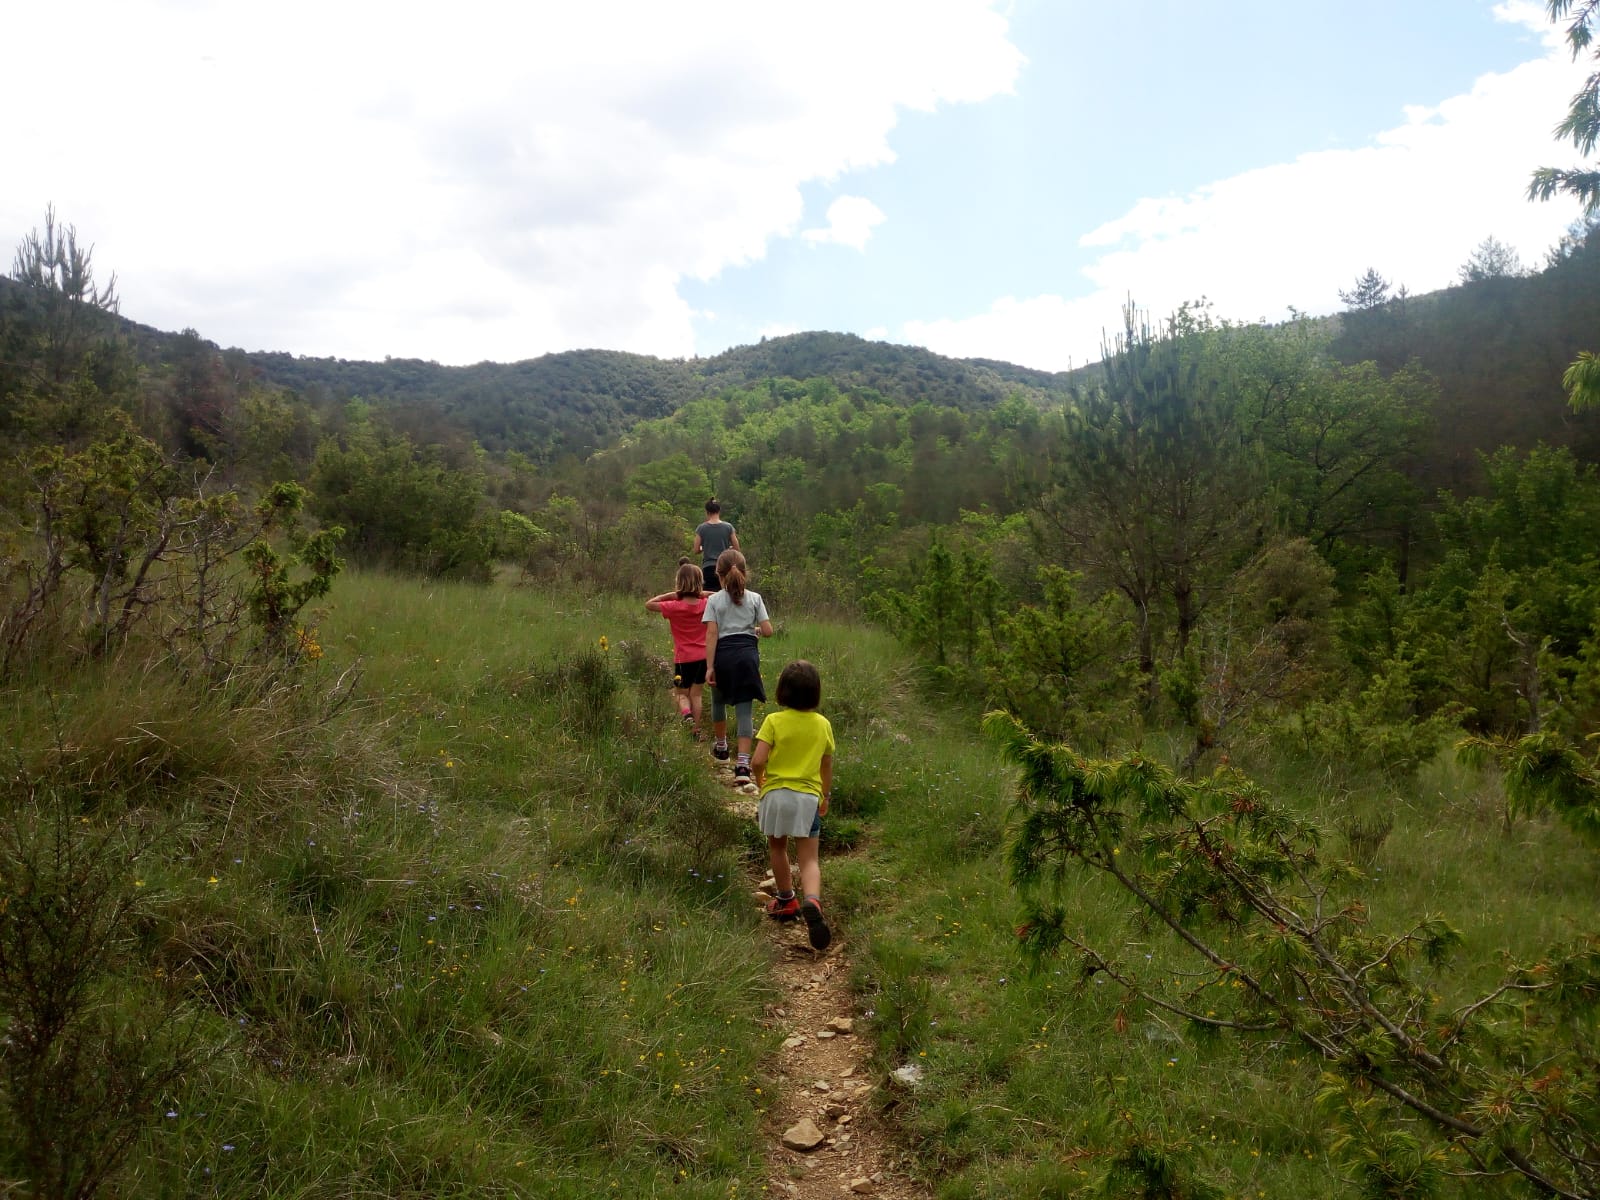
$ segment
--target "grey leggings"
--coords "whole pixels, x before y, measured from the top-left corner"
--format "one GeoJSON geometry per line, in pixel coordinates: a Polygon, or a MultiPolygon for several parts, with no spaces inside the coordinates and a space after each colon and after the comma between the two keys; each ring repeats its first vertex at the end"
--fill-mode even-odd
{"type": "MultiPolygon", "coordinates": [[[[749,738],[753,736],[753,699],[733,704],[736,716],[736,737],[749,738]]],[[[712,688],[712,722],[726,721],[727,707],[722,701],[715,688],[712,688]]]]}

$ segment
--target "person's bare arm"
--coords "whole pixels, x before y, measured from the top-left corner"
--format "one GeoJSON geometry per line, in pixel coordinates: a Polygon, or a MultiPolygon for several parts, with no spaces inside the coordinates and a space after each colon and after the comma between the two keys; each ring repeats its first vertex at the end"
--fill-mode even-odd
{"type": "Polygon", "coordinates": [[[736,530],[730,532],[730,546],[735,550],[742,549],[740,545],[736,530]]]}
{"type": "Polygon", "coordinates": [[[758,636],[765,637],[769,637],[773,636],[774,628],[770,619],[765,619],[755,628],[758,636]]]}
{"type": "Polygon", "coordinates": [[[764,779],[771,748],[770,743],[757,739],[751,758],[750,765],[754,780],[758,788],[764,785],[764,779]]]}
{"type": "Polygon", "coordinates": [[[822,784],[822,794],[819,800],[819,815],[826,816],[829,808],[832,788],[832,755],[824,755],[821,760],[820,776],[822,784]]]}
{"type": "Polygon", "coordinates": [[[655,612],[662,612],[661,606],[666,601],[676,597],[676,592],[666,592],[648,599],[645,603],[646,609],[655,612]]]}
{"type": "Polygon", "coordinates": [[[715,620],[705,622],[706,642],[706,658],[707,668],[706,681],[708,685],[716,686],[714,661],[718,634],[718,626],[715,620]]]}

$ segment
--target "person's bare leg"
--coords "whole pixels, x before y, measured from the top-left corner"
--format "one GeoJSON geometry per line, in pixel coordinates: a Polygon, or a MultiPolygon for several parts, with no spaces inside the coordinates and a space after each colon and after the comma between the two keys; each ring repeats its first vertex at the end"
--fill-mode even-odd
{"type": "Polygon", "coordinates": [[[800,891],[803,897],[820,899],[820,872],[819,837],[795,838],[801,885],[800,891]]]}
{"type": "Polygon", "coordinates": [[[769,837],[769,861],[778,893],[792,892],[793,887],[792,871],[788,853],[788,837],[769,837]]]}

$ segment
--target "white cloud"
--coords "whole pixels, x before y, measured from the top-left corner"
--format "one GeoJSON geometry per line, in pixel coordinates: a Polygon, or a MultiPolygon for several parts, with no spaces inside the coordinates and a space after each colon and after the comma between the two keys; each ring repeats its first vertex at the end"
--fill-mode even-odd
{"type": "MultiPolygon", "coordinates": [[[[1571,202],[1529,203],[1526,182],[1535,166],[1574,158],[1570,146],[1558,146],[1548,134],[1583,81],[1586,63],[1575,63],[1557,37],[1544,36],[1545,57],[1477,79],[1470,92],[1406,111],[1404,123],[1378,134],[1368,147],[1314,153],[1218,181],[1187,196],[1142,199],[1121,217],[1087,233],[1079,243],[1099,253],[1082,271],[1091,287],[1078,294],[1003,298],[973,317],[907,322],[902,337],[950,355],[998,357],[1050,370],[1099,358],[1103,329],[1119,324],[1121,306],[1130,296],[1142,307],[1160,315],[1204,294],[1219,315],[1237,320],[1284,319],[1292,307],[1317,314],[1339,308],[1338,295],[1369,267],[1416,293],[1449,286],[1475,246],[1490,234],[1517,250],[1524,263],[1537,264],[1578,212],[1571,202]]],[[[1537,5],[1502,4],[1498,15],[1547,29],[1537,5]]]]}
{"type": "Polygon", "coordinates": [[[804,240],[814,243],[835,243],[863,251],[875,227],[886,219],[884,213],[871,201],[861,197],[845,196],[834,200],[827,212],[827,227],[804,230],[801,235],[804,240]]]}
{"type": "Polygon", "coordinates": [[[1521,25],[1537,33],[1551,46],[1561,40],[1561,29],[1549,20],[1545,4],[1536,0],[1504,0],[1492,6],[1492,14],[1496,19],[1505,23],[1521,25]]]}
{"type": "MultiPolygon", "coordinates": [[[[165,328],[192,326],[221,343],[348,357],[416,355],[453,362],[530,357],[549,349],[596,345],[677,356],[693,350],[692,317],[678,286],[763,257],[770,240],[799,232],[802,184],[893,161],[888,138],[901,112],[979,100],[1009,90],[1022,62],[1002,16],[987,0],[818,0],[803,9],[718,0],[668,5],[642,0],[516,6],[479,0],[451,4],[290,1],[263,9],[215,0],[69,0],[7,12],[10,43],[52,46],[70,28],[75,86],[62,87],[56,55],[13,55],[0,78],[0,106],[49,116],[0,128],[8,179],[0,199],[0,237],[15,240],[39,222],[47,202],[97,245],[96,262],[117,270],[126,314],[165,328]]],[[[830,239],[860,247],[876,221],[855,204],[830,215],[830,239]]]]}

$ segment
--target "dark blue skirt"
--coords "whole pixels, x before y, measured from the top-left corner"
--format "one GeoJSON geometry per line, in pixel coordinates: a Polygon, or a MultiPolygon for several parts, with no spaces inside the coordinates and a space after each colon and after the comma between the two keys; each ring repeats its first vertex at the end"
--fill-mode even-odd
{"type": "Polygon", "coordinates": [[[714,663],[716,678],[715,693],[725,706],[757,700],[765,702],[767,698],[760,673],[759,644],[756,636],[741,634],[717,640],[714,663]]]}

